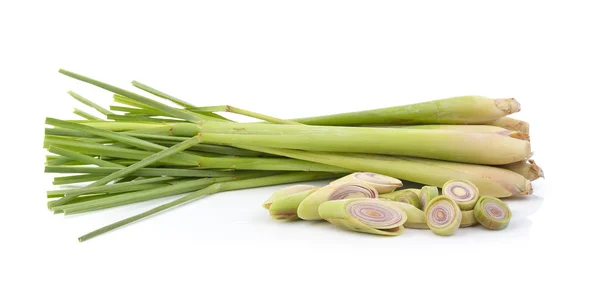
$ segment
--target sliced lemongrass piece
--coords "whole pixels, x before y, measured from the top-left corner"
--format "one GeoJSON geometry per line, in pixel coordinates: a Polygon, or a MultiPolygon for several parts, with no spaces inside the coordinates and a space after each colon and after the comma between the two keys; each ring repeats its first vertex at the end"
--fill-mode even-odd
{"type": "Polygon", "coordinates": [[[536,164],[534,160],[529,160],[525,161],[521,161],[513,163],[500,166],[501,167],[510,170],[519,174],[523,176],[528,180],[533,181],[539,178],[544,178],[544,173],[540,166],[536,164]]]}
{"type": "Polygon", "coordinates": [[[442,188],[442,194],[449,197],[456,202],[461,210],[472,210],[477,202],[479,197],[479,191],[477,187],[471,182],[467,180],[451,180],[446,182],[442,188]]]}
{"type": "Polygon", "coordinates": [[[379,174],[368,172],[356,172],[329,183],[331,184],[354,183],[359,183],[371,186],[379,192],[377,193],[389,193],[393,191],[397,188],[402,187],[402,182],[395,178],[379,174]]]}
{"type": "Polygon", "coordinates": [[[418,207],[424,210],[425,210],[428,204],[431,200],[439,195],[438,188],[435,186],[423,186],[420,191],[419,197],[420,199],[420,207],[418,207]]]}
{"type": "Polygon", "coordinates": [[[423,211],[412,205],[406,203],[400,202],[388,202],[391,204],[399,208],[407,214],[407,219],[403,226],[406,228],[423,229],[430,229],[426,222],[425,215],[423,211]]]}
{"type": "Polygon", "coordinates": [[[262,204],[263,208],[267,209],[268,210],[273,202],[278,199],[294,194],[300,192],[317,188],[317,186],[311,185],[293,185],[278,190],[275,192],[262,204]]]}
{"type": "Polygon", "coordinates": [[[457,204],[450,198],[446,196],[437,196],[428,203],[425,210],[426,222],[430,229],[437,235],[448,236],[453,234],[459,228],[462,218],[461,211],[457,204]]]}
{"type": "Polygon", "coordinates": [[[298,207],[303,200],[318,189],[316,186],[315,188],[308,190],[301,191],[296,193],[279,198],[275,199],[270,205],[269,210],[271,216],[276,219],[281,220],[294,220],[298,219],[297,211],[298,207]]]}
{"type": "Polygon", "coordinates": [[[351,231],[381,235],[392,236],[400,235],[404,230],[403,224],[407,221],[407,214],[398,207],[392,205],[387,202],[380,199],[355,198],[353,199],[338,200],[322,203],[319,207],[318,212],[322,218],[335,225],[351,231]]]}
{"type": "Polygon", "coordinates": [[[418,209],[420,206],[420,201],[419,194],[418,196],[415,192],[408,190],[402,190],[393,192],[390,193],[382,194],[378,197],[388,199],[392,201],[406,203],[411,205],[418,209]]]}
{"type": "Polygon", "coordinates": [[[328,185],[319,189],[311,194],[300,203],[297,213],[300,218],[306,220],[320,220],[322,219],[319,213],[319,206],[327,201],[354,198],[378,198],[378,193],[374,188],[360,183],[341,183],[343,184],[328,185]]]}
{"type": "Polygon", "coordinates": [[[486,196],[481,196],[474,209],[474,214],[477,221],[485,227],[489,229],[495,230],[499,230],[503,229],[507,227],[510,221],[512,214],[510,208],[503,202],[501,200],[494,197],[486,196]]]}
{"type": "Polygon", "coordinates": [[[474,226],[478,224],[480,224],[479,223],[475,217],[474,210],[470,210],[464,211],[464,209],[461,213],[462,217],[461,222],[459,227],[461,228],[474,226]]]}

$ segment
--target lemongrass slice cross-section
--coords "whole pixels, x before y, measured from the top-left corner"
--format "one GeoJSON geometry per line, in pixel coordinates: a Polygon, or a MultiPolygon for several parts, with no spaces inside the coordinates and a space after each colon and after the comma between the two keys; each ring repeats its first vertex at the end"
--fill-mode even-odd
{"type": "Polygon", "coordinates": [[[370,186],[358,183],[344,183],[340,184],[328,185],[319,189],[308,196],[299,204],[297,212],[298,217],[304,220],[320,220],[322,219],[319,214],[319,206],[323,203],[333,200],[338,200],[354,198],[378,198],[378,192],[370,186]]]}
{"type": "Polygon", "coordinates": [[[297,210],[300,203],[307,197],[318,189],[316,186],[315,188],[298,192],[293,194],[282,197],[276,199],[270,204],[269,211],[270,215],[275,219],[280,220],[294,220],[298,219],[297,210]]]}
{"type": "Polygon", "coordinates": [[[462,217],[461,222],[459,227],[462,228],[474,226],[478,224],[480,224],[479,223],[475,217],[474,210],[470,210],[464,211],[464,209],[461,213],[462,217]]]}
{"type": "Polygon", "coordinates": [[[384,175],[368,172],[355,172],[334,181],[329,184],[356,183],[368,185],[372,187],[378,191],[378,193],[388,193],[393,191],[403,185],[401,181],[395,178],[384,175]]]}
{"type": "Polygon", "coordinates": [[[479,191],[477,187],[471,182],[467,180],[450,180],[443,185],[442,190],[442,194],[449,197],[453,199],[462,210],[472,210],[477,202],[479,197],[479,191]]]}
{"type": "Polygon", "coordinates": [[[353,231],[379,235],[394,236],[400,235],[404,230],[403,224],[407,221],[407,214],[399,208],[390,204],[386,201],[380,199],[354,198],[355,199],[336,200],[320,204],[318,211],[321,217],[331,223],[342,228],[353,231]]]}
{"type": "Polygon", "coordinates": [[[419,195],[414,192],[415,191],[407,190],[402,190],[398,191],[395,191],[390,193],[382,194],[378,197],[388,199],[392,201],[406,203],[415,206],[416,208],[420,208],[420,202],[419,195]]]}
{"type": "Polygon", "coordinates": [[[507,227],[510,221],[512,214],[510,209],[504,202],[497,198],[488,196],[481,196],[474,209],[474,214],[477,221],[485,227],[489,229],[495,230],[499,230],[503,229],[507,227]]]}
{"type": "Polygon", "coordinates": [[[452,199],[446,196],[437,196],[428,203],[425,212],[426,222],[430,229],[437,235],[448,236],[453,234],[458,228],[462,219],[462,215],[459,207],[452,199]]]}
{"type": "Polygon", "coordinates": [[[425,213],[421,210],[412,205],[406,203],[400,202],[391,201],[387,203],[395,206],[399,208],[407,214],[407,219],[403,226],[406,228],[423,229],[430,229],[426,222],[425,213]]]}
{"type": "Polygon", "coordinates": [[[280,189],[276,191],[262,204],[263,208],[269,210],[270,207],[273,202],[278,199],[290,195],[300,192],[317,188],[317,186],[300,184],[302,185],[294,185],[283,188],[280,189]]]}
{"type": "Polygon", "coordinates": [[[439,195],[438,188],[435,186],[423,186],[420,191],[419,197],[420,199],[420,208],[424,210],[427,206],[427,205],[431,200],[439,195]]]}

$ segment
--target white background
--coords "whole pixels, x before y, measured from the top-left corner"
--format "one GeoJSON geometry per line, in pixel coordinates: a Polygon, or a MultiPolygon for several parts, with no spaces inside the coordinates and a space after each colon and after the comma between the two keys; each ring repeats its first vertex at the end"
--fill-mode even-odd
{"type": "Polygon", "coordinates": [[[498,300],[553,297],[590,300],[596,288],[598,261],[596,153],[599,73],[598,9],[581,1],[497,1],[422,1],[401,5],[396,1],[254,1],[166,2],[3,1],[0,5],[0,75],[2,91],[2,199],[0,265],[1,300],[222,299],[293,300],[358,298],[374,300],[469,299],[498,300]],[[260,204],[278,187],[273,187],[218,194],[81,244],[75,238],[95,228],[155,206],[155,202],[72,217],[51,214],[45,207],[45,190],[50,188],[51,177],[42,173],[45,153],[42,148],[44,117],[72,118],[72,107],[83,107],[66,94],[67,89],[75,91],[108,107],[112,95],[58,74],[59,67],[125,87],[133,78],[199,105],[228,104],[284,118],[375,108],[468,94],[517,98],[523,110],[515,116],[530,122],[535,159],[544,168],[547,178],[534,182],[534,196],[509,202],[515,217],[507,230],[493,233],[482,228],[462,229],[451,237],[438,237],[427,231],[410,230],[392,239],[341,231],[323,223],[282,223],[271,220],[260,204]]]}

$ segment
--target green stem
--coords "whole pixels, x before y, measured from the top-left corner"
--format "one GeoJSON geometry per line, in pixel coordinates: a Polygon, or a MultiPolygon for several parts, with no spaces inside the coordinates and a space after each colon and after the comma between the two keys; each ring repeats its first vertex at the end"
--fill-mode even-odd
{"type": "Polygon", "coordinates": [[[55,185],[64,185],[71,184],[88,182],[95,181],[104,177],[104,175],[92,174],[85,174],[83,175],[66,176],[60,177],[55,177],[53,181],[54,186],[55,185]]]}
{"type": "Polygon", "coordinates": [[[118,192],[124,192],[126,188],[131,187],[135,187],[140,185],[153,184],[175,180],[178,178],[176,177],[165,177],[158,177],[126,182],[103,186],[93,187],[88,187],[71,189],[51,190],[47,192],[48,195],[57,196],[61,196],[71,194],[77,194],[79,195],[88,194],[118,192]]]}
{"type": "MultiPolygon", "coordinates": [[[[137,184],[139,185],[116,188],[110,186],[114,185],[102,186],[101,187],[111,187],[111,191],[103,192],[103,193],[108,195],[109,194],[137,191],[144,190],[159,188],[163,187],[170,186],[169,184],[137,184]]],[[[68,194],[66,194],[54,191],[47,191],[47,197],[50,198],[59,197],[63,197],[68,194]]],[[[78,193],[77,196],[80,196],[92,194],[97,194],[95,193],[78,193]]],[[[55,203],[49,202],[50,207],[57,206],[55,203]]],[[[92,187],[95,188],[101,188],[99,187],[92,187]]]]}
{"type": "Polygon", "coordinates": [[[199,113],[200,112],[229,112],[234,113],[245,116],[254,118],[272,123],[279,124],[290,124],[299,125],[300,123],[295,122],[274,117],[259,113],[246,110],[228,105],[224,105],[220,106],[196,107],[187,108],[190,111],[199,113]]]}
{"type": "Polygon", "coordinates": [[[103,120],[100,118],[85,112],[76,108],[75,108],[73,112],[75,114],[82,117],[83,118],[87,120],[103,120]]]}
{"type": "Polygon", "coordinates": [[[205,196],[219,192],[243,189],[266,186],[304,181],[320,180],[333,177],[333,174],[313,173],[304,173],[291,173],[260,178],[235,181],[224,183],[214,184],[204,189],[195,192],[171,202],[159,206],[150,210],[98,229],[80,237],[78,241],[82,242],[88,240],[99,235],[116,229],[150,216],[205,196]]]}
{"type": "Polygon", "coordinates": [[[157,90],[153,88],[141,83],[134,80],[132,83],[133,86],[154,95],[164,99],[166,99],[185,108],[192,107],[194,107],[194,105],[172,96],[157,90]]]}
{"type": "Polygon", "coordinates": [[[98,105],[91,101],[72,91],[68,91],[69,96],[70,95],[77,100],[86,105],[92,108],[93,108],[104,115],[112,114],[112,112],[98,105]]]}
{"type": "Polygon", "coordinates": [[[74,160],[79,161],[84,163],[96,165],[102,167],[123,167],[123,165],[117,164],[99,159],[95,158],[79,153],[68,150],[55,146],[50,146],[47,151],[70,158],[74,160]]]}

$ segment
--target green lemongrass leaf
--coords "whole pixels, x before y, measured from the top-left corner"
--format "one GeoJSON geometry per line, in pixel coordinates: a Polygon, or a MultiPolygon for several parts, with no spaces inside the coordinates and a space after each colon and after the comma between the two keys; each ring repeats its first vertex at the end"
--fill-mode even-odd
{"type": "Polygon", "coordinates": [[[69,189],[52,190],[47,192],[48,195],[58,196],[62,196],[68,194],[76,194],[80,195],[85,194],[104,193],[113,192],[124,192],[126,188],[131,187],[136,187],[142,185],[151,184],[155,184],[163,182],[166,182],[178,179],[177,177],[172,177],[162,176],[153,178],[138,180],[126,182],[122,182],[109,185],[94,187],[89,187],[69,189]]]}
{"type": "Polygon", "coordinates": [[[81,242],[110,231],[166,210],[189,202],[205,196],[219,192],[243,189],[295,182],[318,180],[332,177],[332,174],[322,173],[311,173],[297,172],[292,173],[249,179],[235,181],[216,184],[210,186],[204,189],[195,192],[171,202],[159,206],[153,209],[98,229],[79,238],[81,242]]]}
{"type": "MultiPolygon", "coordinates": [[[[109,187],[112,189],[105,191],[100,192],[107,195],[110,194],[135,191],[145,190],[170,186],[170,184],[139,184],[134,186],[120,187],[116,188],[112,187],[114,185],[102,186],[99,187],[109,187]]],[[[47,191],[47,198],[63,197],[68,194],[63,193],[55,191],[47,191]]],[[[98,192],[88,193],[81,193],[77,192],[75,196],[79,196],[91,194],[98,194],[98,192]]],[[[92,187],[95,188],[100,188],[98,187],[92,187]]]]}
{"type": "Polygon", "coordinates": [[[192,107],[194,107],[194,105],[190,103],[184,101],[180,99],[162,92],[157,90],[142,83],[138,82],[134,80],[134,81],[131,82],[133,86],[161,98],[169,100],[176,104],[177,104],[185,108],[192,107]]]}
{"type": "Polygon", "coordinates": [[[55,146],[50,146],[47,151],[70,158],[84,163],[96,165],[102,167],[123,167],[122,165],[110,162],[95,158],[79,153],[75,152],[55,146]]]}
{"type": "Polygon", "coordinates": [[[228,112],[254,118],[272,123],[279,124],[292,124],[299,125],[300,123],[288,120],[281,119],[263,114],[246,110],[228,105],[224,105],[220,106],[196,107],[186,108],[190,111],[199,113],[204,112],[228,112]]]}
{"type": "Polygon", "coordinates": [[[75,114],[82,117],[83,118],[87,120],[101,120],[101,118],[95,116],[85,112],[76,108],[75,108],[73,112],[75,114]]]}
{"type": "Polygon", "coordinates": [[[95,181],[104,177],[104,175],[92,174],[85,174],[83,175],[77,175],[69,176],[55,177],[53,181],[54,186],[55,185],[65,185],[69,184],[82,183],[95,181]]]}
{"type": "Polygon", "coordinates": [[[69,96],[70,95],[77,100],[86,105],[92,108],[93,108],[104,115],[112,114],[112,112],[98,105],[91,101],[76,93],[72,91],[68,91],[69,96]]]}

